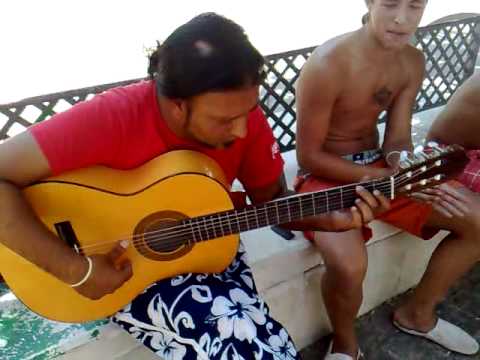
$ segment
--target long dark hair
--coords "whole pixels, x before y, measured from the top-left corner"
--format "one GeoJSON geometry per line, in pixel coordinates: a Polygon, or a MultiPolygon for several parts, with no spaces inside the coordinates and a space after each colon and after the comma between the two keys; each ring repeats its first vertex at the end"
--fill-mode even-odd
{"type": "Polygon", "coordinates": [[[242,27],[227,18],[214,13],[204,13],[195,17],[175,30],[162,44],[158,44],[157,49],[150,55],[148,71],[150,78],[155,80],[160,94],[169,98],[175,98],[186,99],[199,94],[211,91],[233,90],[249,85],[255,85],[260,83],[264,76],[264,59],[255,47],[251,44],[242,27]]]}

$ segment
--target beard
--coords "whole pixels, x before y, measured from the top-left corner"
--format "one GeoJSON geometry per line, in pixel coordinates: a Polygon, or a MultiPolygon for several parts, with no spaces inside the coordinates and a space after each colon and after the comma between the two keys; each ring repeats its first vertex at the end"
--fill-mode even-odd
{"type": "Polygon", "coordinates": [[[197,142],[210,149],[228,149],[234,144],[235,140],[232,140],[227,142],[214,144],[206,142],[198,137],[196,133],[192,127],[192,114],[191,107],[187,105],[187,111],[186,120],[184,126],[184,131],[187,136],[191,139],[197,142]]]}

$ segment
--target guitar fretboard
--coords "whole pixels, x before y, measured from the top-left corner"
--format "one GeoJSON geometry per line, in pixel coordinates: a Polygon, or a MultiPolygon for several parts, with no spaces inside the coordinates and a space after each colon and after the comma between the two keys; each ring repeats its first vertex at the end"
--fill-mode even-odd
{"type": "MultiPolygon", "coordinates": [[[[359,184],[353,184],[322,191],[294,195],[289,197],[282,198],[258,205],[252,205],[240,210],[232,210],[184,220],[181,224],[191,230],[182,232],[182,238],[189,242],[199,242],[269,226],[290,222],[333,211],[352,207],[357,197],[355,187],[359,184]]],[[[377,189],[387,197],[391,199],[392,191],[392,186],[391,179],[371,181],[360,184],[371,192],[377,189]]]]}

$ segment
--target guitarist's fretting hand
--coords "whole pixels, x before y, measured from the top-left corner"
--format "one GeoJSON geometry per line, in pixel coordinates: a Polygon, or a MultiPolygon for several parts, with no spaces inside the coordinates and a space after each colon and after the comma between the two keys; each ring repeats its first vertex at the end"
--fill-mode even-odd
{"type": "Polygon", "coordinates": [[[359,185],[356,190],[358,198],[355,202],[355,206],[350,209],[335,211],[311,217],[281,225],[285,229],[302,231],[307,230],[335,232],[340,232],[360,228],[374,219],[379,214],[390,209],[390,201],[384,195],[377,191],[370,192],[359,185]]]}
{"type": "Polygon", "coordinates": [[[320,221],[321,230],[333,231],[337,232],[360,228],[374,219],[376,216],[390,208],[390,202],[385,196],[378,191],[371,193],[361,186],[357,186],[356,191],[359,197],[355,202],[355,206],[349,210],[335,211],[318,217],[320,221]]]}
{"type": "MultiPolygon", "coordinates": [[[[112,293],[117,289],[125,282],[131,278],[132,272],[131,263],[126,259],[118,262],[120,258],[125,252],[128,242],[118,242],[113,249],[109,253],[102,255],[90,255],[93,263],[91,274],[86,282],[80,286],[74,289],[85,297],[95,300],[112,293]]],[[[77,271],[79,280],[85,275],[88,269],[87,261],[84,261],[84,266],[77,271]]]]}

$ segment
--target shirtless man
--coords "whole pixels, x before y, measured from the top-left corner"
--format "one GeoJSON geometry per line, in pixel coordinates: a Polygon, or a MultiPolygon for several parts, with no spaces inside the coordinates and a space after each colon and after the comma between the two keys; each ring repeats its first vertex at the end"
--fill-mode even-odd
{"type": "Polygon", "coordinates": [[[445,144],[460,144],[469,150],[468,154],[470,158],[470,162],[459,179],[463,184],[475,192],[480,193],[480,73],[476,73],[460,87],[433,123],[426,139],[445,144]]]}
{"type": "MultiPolygon", "coordinates": [[[[412,149],[411,132],[411,118],[413,105],[424,76],[424,58],[421,52],[408,44],[419,24],[427,4],[427,0],[367,0],[368,14],[365,25],[359,30],[335,38],[318,47],[303,68],[297,87],[297,157],[301,170],[297,185],[297,191],[309,191],[391,174],[398,165],[399,151],[412,149]],[[382,111],[387,111],[386,131],[382,148],[380,148],[377,120],[382,111]],[[375,162],[377,166],[363,166],[375,162]]],[[[434,308],[445,296],[450,286],[480,259],[480,246],[477,234],[480,230],[480,200],[466,189],[455,189],[449,185],[434,191],[433,205],[402,199],[393,202],[391,210],[378,217],[427,240],[439,229],[451,230],[451,234],[436,248],[421,282],[407,302],[394,312],[394,324],[402,330],[420,336],[427,337],[451,350],[470,355],[479,351],[476,340],[459,328],[436,317],[434,308]]],[[[322,292],[333,330],[333,340],[325,359],[355,359],[361,357],[354,329],[354,321],[362,301],[362,286],[367,266],[366,243],[372,232],[356,230],[341,233],[316,232],[311,240],[324,258],[327,270],[322,282],[322,292]]]]}

